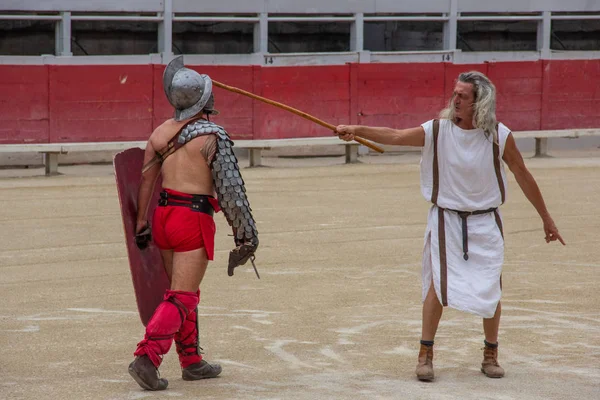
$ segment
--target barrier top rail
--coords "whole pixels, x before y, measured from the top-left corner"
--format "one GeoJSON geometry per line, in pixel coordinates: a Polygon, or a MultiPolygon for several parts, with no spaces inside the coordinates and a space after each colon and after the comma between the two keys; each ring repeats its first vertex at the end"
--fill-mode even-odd
{"type": "Polygon", "coordinates": [[[3,0],[0,4],[0,20],[18,21],[23,20],[54,22],[55,35],[54,52],[46,50],[40,55],[0,55],[0,64],[107,63],[121,63],[123,57],[129,57],[132,63],[168,63],[177,49],[174,43],[174,34],[177,24],[215,22],[254,24],[251,50],[238,54],[189,54],[196,63],[245,65],[250,64],[270,65],[333,64],[352,62],[425,62],[440,61],[460,63],[478,63],[483,61],[594,58],[600,57],[598,49],[572,49],[552,47],[553,20],[600,20],[600,0],[508,0],[496,1],[464,0],[423,0],[418,2],[406,0],[246,0],[222,0],[211,2],[200,2],[193,0],[109,0],[90,2],[75,0],[3,0]],[[149,54],[119,54],[99,56],[74,55],[72,42],[75,26],[81,26],[81,21],[137,21],[157,24],[155,44],[149,54]],[[349,27],[348,46],[344,49],[317,56],[316,51],[305,53],[294,53],[270,50],[272,41],[271,24],[289,23],[337,23],[349,27]],[[458,41],[460,27],[472,21],[482,21],[502,23],[525,22],[530,27],[537,24],[535,43],[526,51],[502,51],[492,50],[464,52],[458,41]],[[371,43],[365,46],[365,37],[373,32],[374,24],[392,22],[436,23],[442,37],[441,44],[421,51],[398,49],[375,50],[371,43]]]}

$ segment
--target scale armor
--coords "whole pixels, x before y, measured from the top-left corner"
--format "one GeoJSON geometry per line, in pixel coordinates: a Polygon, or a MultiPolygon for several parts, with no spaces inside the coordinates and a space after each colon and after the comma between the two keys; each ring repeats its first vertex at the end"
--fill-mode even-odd
{"type": "Polygon", "coordinates": [[[184,128],[179,135],[178,142],[184,144],[197,137],[212,134],[217,137],[215,154],[210,162],[214,183],[219,205],[233,231],[236,248],[230,252],[228,274],[232,277],[234,268],[246,263],[248,259],[252,259],[259,243],[258,233],[246,192],[243,180],[238,167],[238,161],[233,151],[233,142],[223,128],[209,121],[203,120],[197,120],[184,128]]]}

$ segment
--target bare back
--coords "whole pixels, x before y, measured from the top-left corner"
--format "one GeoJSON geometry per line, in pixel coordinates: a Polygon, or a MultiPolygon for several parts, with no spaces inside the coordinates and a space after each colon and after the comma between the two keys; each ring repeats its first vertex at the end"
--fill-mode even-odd
{"type": "MultiPolygon", "coordinates": [[[[207,161],[208,155],[214,149],[215,141],[214,135],[207,135],[192,140],[180,148],[175,152],[166,158],[162,166],[162,187],[190,194],[203,194],[215,196],[214,191],[212,173],[207,161]]],[[[172,139],[179,130],[189,122],[188,120],[178,122],[172,119],[165,122],[154,131],[150,138],[150,142],[155,151],[159,151],[167,146],[168,142],[172,139]]]]}

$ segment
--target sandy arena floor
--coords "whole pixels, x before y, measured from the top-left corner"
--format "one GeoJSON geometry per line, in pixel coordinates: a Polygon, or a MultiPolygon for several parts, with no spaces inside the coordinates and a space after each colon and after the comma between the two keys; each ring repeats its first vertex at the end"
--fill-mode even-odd
{"type": "Polygon", "coordinates": [[[600,215],[596,207],[600,198],[600,157],[527,159],[567,245],[545,244],[540,220],[510,175],[507,205],[502,207],[507,238],[502,321],[500,335],[500,361],[507,371],[505,379],[491,380],[479,373],[483,342],[481,318],[446,309],[436,339],[436,382],[420,383],[414,375],[421,323],[420,274],[422,243],[428,205],[419,192],[418,157],[410,155],[364,157],[361,164],[343,165],[341,158],[266,161],[271,167],[242,170],[262,240],[256,263],[263,279],[257,280],[251,268],[241,267],[233,278],[226,275],[226,260],[233,243],[223,215],[218,213],[217,254],[202,285],[201,318],[202,343],[208,360],[220,362],[225,369],[218,380],[182,382],[174,349],[166,356],[160,373],[171,381],[166,393],[143,392],[126,372],[136,344],[143,336],[143,327],[137,315],[111,165],[61,167],[62,176],[46,178],[41,170],[0,170],[0,285],[2,304],[0,311],[0,399],[357,399],[600,399],[600,215]]]}

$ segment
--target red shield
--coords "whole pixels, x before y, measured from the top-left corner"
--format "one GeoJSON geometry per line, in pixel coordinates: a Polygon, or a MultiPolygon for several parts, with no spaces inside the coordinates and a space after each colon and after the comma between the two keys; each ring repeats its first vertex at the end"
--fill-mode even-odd
{"type": "MultiPolygon", "coordinates": [[[[140,181],[144,155],[144,150],[137,148],[131,148],[115,155],[113,162],[119,199],[130,268],[138,309],[142,323],[146,326],[158,305],[162,302],[165,291],[171,286],[164,267],[160,252],[152,241],[145,250],[140,250],[135,243],[135,234],[137,207],[137,198],[140,181]]],[[[161,185],[159,177],[148,211],[150,220],[158,201],[161,185]]]]}

